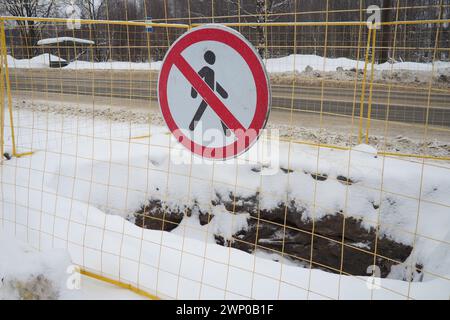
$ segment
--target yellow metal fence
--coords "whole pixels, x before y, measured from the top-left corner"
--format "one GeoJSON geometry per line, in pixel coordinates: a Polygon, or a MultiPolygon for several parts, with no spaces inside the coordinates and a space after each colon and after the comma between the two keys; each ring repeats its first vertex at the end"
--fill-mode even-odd
{"type": "MultiPolygon", "coordinates": [[[[358,142],[369,143],[371,121],[379,125],[378,137],[397,127],[409,127],[424,130],[423,139],[432,138],[425,135],[430,133],[445,134],[449,125],[446,107],[449,91],[447,82],[439,83],[439,74],[434,62],[438,62],[440,55],[449,53],[448,47],[440,47],[439,39],[442,35],[441,26],[450,23],[448,19],[436,20],[382,22],[367,28],[367,22],[315,22],[221,23],[226,26],[237,28],[259,49],[263,49],[266,61],[281,48],[289,53],[301,52],[301,48],[318,48],[326,56],[327,51],[335,50],[329,61],[323,63],[324,75],[310,74],[289,77],[285,74],[300,72],[294,64],[305,64],[299,61],[282,62],[274,68],[280,67],[284,71],[271,73],[274,102],[272,107],[275,111],[316,115],[320,118],[329,116],[343,119],[342,126],[357,124],[357,138],[345,145],[336,145],[296,139],[300,142],[313,143],[326,147],[346,147],[358,142]],[[430,60],[431,70],[423,71],[418,69],[419,75],[415,76],[416,82],[382,81],[386,78],[395,78],[398,72],[394,67],[386,68],[377,76],[376,66],[380,51],[388,49],[393,55],[415,51],[428,51],[432,53],[430,60]],[[377,29],[388,25],[395,29],[391,36],[396,44],[397,28],[418,25],[436,25],[436,32],[429,36],[435,37],[433,47],[412,45],[386,48],[376,39],[377,29]],[[325,64],[334,64],[333,58],[338,58],[341,50],[351,54],[357,62],[352,71],[357,71],[341,80],[326,74],[325,64]],[[320,90],[314,98],[303,104],[295,100],[296,90],[314,89],[320,90]],[[311,35],[318,30],[323,40],[322,45],[310,40],[299,44],[296,39],[302,34],[311,35]],[[329,89],[344,88],[348,90],[347,102],[328,94],[329,89]],[[409,102],[406,96],[409,92],[416,93],[421,92],[423,101],[414,106],[406,106],[409,102]],[[345,29],[356,38],[351,46],[340,44],[345,42],[338,40],[345,29]],[[263,28],[266,35],[264,44],[260,44],[252,28],[263,28]],[[396,100],[405,100],[398,103],[392,101],[398,90],[404,95],[396,100]],[[288,32],[293,39],[282,39],[288,32]],[[435,97],[440,99],[438,104],[433,101],[435,97]],[[382,103],[373,109],[372,104],[382,103]],[[374,92],[383,97],[374,97],[374,92]],[[330,108],[330,99],[335,105],[330,108]]],[[[130,87],[129,93],[122,93],[120,97],[148,100],[152,104],[156,98],[156,74],[149,75],[151,90],[142,95],[142,91],[133,92],[133,71],[139,74],[139,70],[133,68],[133,60],[160,61],[170,44],[184,31],[203,24],[151,23],[127,21],[80,20],[81,30],[66,30],[66,24],[72,20],[53,18],[2,17],[2,54],[3,68],[2,85],[6,88],[7,104],[11,123],[13,124],[11,84],[15,93],[25,89],[28,93],[38,92],[59,93],[108,96],[106,92],[96,93],[94,89],[109,91],[110,98],[120,96],[113,92],[114,75],[104,75],[110,78],[110,83],[92,83],[92,92],[88,93],[77,89],[65,90],[61,82],[60,89],[55,86],[37,90],[33,86],[44,78],[61,77],[62,71],[48,69],[34,80],[32,66],[28,72],[24,66],[17,68],[14,63],[8,66],[7,56],[22,58],[32,57],[29,52],[36,54],[55,53],[73,60],[72,64],[77,65],[76,57],[95,63],[99,60],[96,54],[99,50],[106,51],[102,58],[106,61],[118,60],[125,64],[121,71],[128,74],[120,89],[130,87]],[[25,28],[21,26],[10,27],[11,22],[20,20],[46,24],[45,29],[49,37],[80,36],[95,40],[99,31],[107,41],[87,48],[76,43],[60,45],[32,45],[20,31],[25,28]],[[154,34],[145,33],[142,29],[152,25],[156,30],[154,34]],[[139,40],[133,40],[139,33],[139,40]],[[103,29],[94,29],[99,25],[103,29]],[[10,69],[14,72],[11,76],[10,69]]],[[[429,150],[423,149],[413,152],[380,151],[387,155],[448,160],[448,156],[429,154],[429,150]]],[[[83,72],[92,71],[92,77],[114,71],[112,66],[96,70],[94,65],[92,69],[83,67],[83,72]]],[[[18,152],[15,139],[11,140],[13,156],[20,156],[28,153],[18,152]]],[[[9,128],[14,137],[14,125],[9,128]]],[[[82,81],[75,78],[72,82],[82,81]]],[[[285,123],[290,124],[287,116],[285,123]]]]}
{"type": "MultiPolygon", "coordinates": [[[[408,43],[399,47],[385,48],[380,42],[378,28],[368,29],[366,22],[314,22],[222,23],[242,32],[262,52],[271,80],[273,102],[269,128],[281,128],[281,142],[335,150],[348,150],[360,143],[376,145],[380,156],[404,158],[422,164],[433,159],[428,165],[445,168],[450,158],[450,150],[437,152],[429,141],[448,137],[450,128],[449,87],[436,68],[441,57],[449,54],[449,48],[440,46],[440,26],[450,23],[449,19],[386,22],[379,24],[393,26],[392,39],[397,35],[397,28],[419,25],[433,25],[438,27],[430,34],[435,40],[421,46],[415,43],[408,43]],[[422,64],[424,70],[410,70],[407,76],[414,77],[412,81],[396,81],[402,76],[393,64],[377,72],[379,51],[389,49],[393,57],[413,51],[431,52],[428,63],[422,64]],[[399,135],[414,136],[415,141],[403,149],[388,144],[399,135]],[[355,66],[342,69],[339,52],[351,53],[355,66]],[[265,43],[261,43],[254,28],[263,28],[265,43]],[[320,53],[315,55],[297,54],[313,47],[320,53]],[[343,41],[342,36],[351,33],[354,39],[343,41]],[[307,35],[304,42],[297,41],[303,35],[307,35]],[[304,66],[304,70],[298,70],[297,65],[304,66]],[[320,43],[314,38],[320,34],[320,43]]],[[[131,124],[125,130],[129,140],[150,148],[160,148],[151,142],[151,128],[159,122],[156,89],[158,65],[169,47],[184,31],[202,24],[154,23],[119,21],[79,20],[82,28],[67,30],[67,19],[2,17],[0,21],[1,67],[1,151],[15,157],[30,155],[36,151],[44,151],[49,142],[67,136],[78,142],[83,139],[97,138],[105,140],[112,145],[123,141],[115,139],[111,127],[102,127],[100,131],[82,131],[86,123],[106,118],[109,123],[120,121],[131,124]],[[45,23],[39,38],[24,40],[23,26],[14,25],[15,19],[45,23]],[[71,37],[95,41],[95,45],[68,44],[36,45],[36,39],[71,37]],[[75,116],[74,127],[63,125],[56,127],[48,120],[40,123],[35,120],[45,117],[46,112],[60,116],[63,122],[66,115],[75,116]],[[60,58],[69,61],[69,67],[49,69],[50,60],[60,58]],[[148,130],[133,130],[134,121],[148,126],[148,130]],[[33,140],[36,133],[45,133],[46,142],[33,140]],[[155,33],[145,33],[143,27],[155,27],[155,33]]],[[[352,275],[341,268],[308,259],[290,257],[345,275],[352,275]]],[[[94,145],[90,154],[79,155],[86,160],[97,162],[94,145]]],[[[379,258],[392,259],[360,248],[352,248],[379,258]]],[[[83,271],[87,275],[97,273],[108,274],[103,266],[99,270],[83,271]]],[[[129,162],[128,168],[149,169],[129,162]]],[[[346,243],[322,236],[326,240],[333,241],[344,247],[346,243]]],[[[62,145],[57,156],[68,156],[62,145]]],[[[140,293],[138,280],[136,286],[124,284],[140,293]]],[[[167,222],[164,214],[160,218],[162,227],[167,222]]],[[[316,237],[313,231],[297,230],[316,237]]],[[[25,169],[32,169],[32,164],[22,163],[25,169]]],[[[289,256],[289,254],[271,249],[276,253],[289,256]]],[[[278,223],[278,227],[286,229],[286,224],[278,223]]],[[[45,167],[40,169],[42,174],[48,173],[45,167]]],[[[447,281],[445,275],[434,275],[447,281]]],[[[85,179],[92,183],[94,178],[90,176],[85,179]]],[[[402,195],[402,190],[396,190],[397,195],[402,195]]],[[[237,183],[230,187],[241,188],[237,183]]],[[[134,190],[122,190],[127,193],[134,190]]]]}

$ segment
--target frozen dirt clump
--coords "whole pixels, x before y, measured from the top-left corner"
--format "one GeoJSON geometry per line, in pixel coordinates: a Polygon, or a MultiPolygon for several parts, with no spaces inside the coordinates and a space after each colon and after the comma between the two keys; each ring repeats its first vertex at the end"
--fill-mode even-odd
{"type": "Polygon", "coordinates": [[[20,242],[13,237],[0,232],[0,300],[4,299],[25,300],[49,300],[69,298],[75,298],[76,293],[68,290],[66,286],[66,282],[69,276],[66,271],[71,262],[68,253],[62,250],[52,250],[48,252],[38,252],[29,246],[20,242]]]}
{"type": "Polygon", "coordinates": [[[177,208],[172,210],[168,210],[168,206],[163,204],[162,200],[152,199],[142,206],[135,214],[135,224],[143,228],[157,230],[170,231],[177,227],[183,218],[184,213],[190,214],[189,213],[191,209],[186,207],[182,208],[177,207],[177,208]]]}

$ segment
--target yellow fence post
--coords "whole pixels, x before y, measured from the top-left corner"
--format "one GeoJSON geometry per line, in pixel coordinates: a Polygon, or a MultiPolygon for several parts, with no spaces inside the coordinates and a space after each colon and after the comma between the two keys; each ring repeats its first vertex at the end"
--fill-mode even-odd
{"type": "MultiPolygon", "coordinates": [[[[4,92],[5,88],[4,83],[4,70],[5,66],[4,64],[3,53],[2,55],[3,50],[1,50],[0,53],[0,163],[3,162],[4,148],[4,99],[5,97],[4,92]]],[[[0,33],[0,46],[2,42],[3,43],[2,39],[3,37],[3,33],[0,33]]],[[[3,20],[0,21],[3,23],[3,20]]]]}
{"type": "Polygon", "coordinates": [[[0,34],[1,32],[0,41],[1,54],[3,62],[2,64],[2,68],[4,75],[4,87],[6,83],[6,94],[8,102],[8,108],[10,124],[11,132],[12,152],[12,156],[20,157],[33,154],[33,152],[17,153],[13,115],[12,100],[11,89],[10,78],[7,59],[7,47],[6,43],[5,22],[4,17],[0,22],[0,34]]]}
{"type": "Polygon", "coordinates": [[[16,156],[15,134],[14,129],[13,120],[12,101],[10,83],[9,79],[9,75],[7,59],[6,37],[5,30],[5,21],[2,19],[0,23],[0,30],[1,36],[0,38],[1,42],[0,47],[1,45],[1,53],[3,62],[2,64],[4,76],[4,80],[6,84],[6,90],[8,101],[8,108],[10,120],[11,133],[12,147],[12,156],[16,156]]]}
{"type": "Polygon", "coordinates": [[[372,101],[373,91],[374,71],[375,59],[376,37],[376,29],[373,30],[372,42],[372,46],[371,53],[372,57],[371,62],[371,73],[370,84],[369,93],[368,104],[367,117],[366,132],[365,141],[367,145],[369,142],[369,136],[371,121],[372,101]]]}
{"type": "Polygon", "coordinates": [[[362,142],[363,130],[364,105],[365,97],[365,91],[367,75],[367,69],[369,53],[371,42],[372,29],[370,28],[369,27],[365,57],[364,68],[362,84],[360,100],[360,109],[359,122],[358,143],[359,144],[362,142]]]}

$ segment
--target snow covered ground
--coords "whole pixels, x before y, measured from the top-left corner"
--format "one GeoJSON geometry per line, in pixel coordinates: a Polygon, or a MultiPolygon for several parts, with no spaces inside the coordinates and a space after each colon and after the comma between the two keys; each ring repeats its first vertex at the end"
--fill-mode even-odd
{"type": "MultiPolygon", "coordinates": [[[[266,70],[270,73],[303,72],[310,68],[313,70],[328,72],[341,68],[345,70],[358,69],[364,68],[364,61],[358,61],[346,58],[326,58],[315,55],[304,55],[296,54],[284,57],[267,59],[265,61],[266,70]]],[[[140,63],[135,62],[113,61],[107,62],[73,61],[63,68],[65,69],[124,70],[160,70],[163,61],[142,62],[140,63]]],[[[434,69],[436,73],[450,68],[450,62],[437,61],[433,64],[429,63],[404,62],[376,64],[373,68],[377,71],[403,70],[425,72],[430,72],[434,69]]],[[[45,53],[29,59],[16,59],[8,54],[8,65],[12,68],[43,68],[48,67],[48,60],[49,54],[45,53]]],[[[61,59],[57,56],[51,55],[52,62],[58,59],[61,59]]],[[[371,64],[368,64],[368,70],[371,70],[371,64]]]]}
{"type": "Polygon", "coordinates": [[[125,289],[79,274],[79,270],[71,263],[68,251],[63,249],[49,249],[43,252],[39,252],[24,242],[18,240],[13,236],[5,234],[0,229],[0,300],[5,299],[91,299],[99,300],[110,299],[143,299],[143,297],[125,289]]]}
{"type": "Polygon", "coordinates": [[[66,271],[71,264],[69,255],[67,251],[59,249],[48,250],[44,252],[38,252],[30,246],[22,242],[18,241],[13,237],[5,234],[0,229],[0,300],[5,299],[65,299],[76,298],[77,294],[67,289],[66,284],[68,277],[66,271]]]}
{"type": "Polygon", "coordinates": [[[81,277],[80,290],[77,297],[74,299],[93,300],[146,300],[146,298],[131,291],[114,285],[82,275],[81,277]]]}
{"type": "MultiPolygon", "coordinates": [[[[159,70],[161,66],[162,62],[141,63],[116,61],[112,62],[100,62],[78,61],[73,61],[63,68],[66,69],[78,69],[113,70],[159,70]]],[[[65,61],[65,60],[57,56],[51,54],[45,53],[29,59],[16,59],[8,54],[8,67],[13,68],[40,69],[49,67],[49,56],[52,61],[65,61]]]]}
{"type": "MultiPolygon", "coordinates": [[[[361,69],[364,67],[364,62],[346,58],[326,58],[315,55],[306,55],[296,54],[279,58],[267,59],[266,63],[266,67],[269,72],[275,73],[290,72],[294,71],[301,72],[305,71],[308,66],[315,70],[328,72],[329,71],[336,71],[336,68],[343,68],[344,70],[361,69]]],[[[385,62],[381,64],[375,64],[374,68],[376,71],[393,70],[428,71],[426,72],[431,72],[433,67],[433,63],[402,62],[392,63],[385,62]]],[[[448,68],[450,67],[450,62],[437,61],[434,65],[434,70],[436,71],[448,68]]],[[[371,62],[368,65],[369,72],[371,68],[371,62]]]]}
{"type": "MultiPolygon", "coordinates": [[[[47,97],[43,96],[39,97],[37,93],[30,95],[19,95],[13,98],[13,109],[34,112],[49,112],[52,116],[93,117],[98,120],[126,122],[138,125],[150,124],[156,126],[164,126],[164,120],[156,105],[143,100],[131,105],[129,100],[114,99],[112,100],[95,98],[95,108],[92,108],[91,96],[64,96],[64,102],[61,104],[61,96],[57,95],[47,97]]],[[[290,112],[280,112],[276,110],[272,110],[267,126],[269,130],[275,129],[279,131],[280,138],[286,140],[307,141],[314,143],[340,146],[345,147],[353,146],[358,141],[357,134],[357,127],[345,119],[337,117],[324,115],[321,122],[319,116],[301,113],[292,118],[290,112]]],[[[377,122],[373,121],[371,128],[373,133],[369,138],[369,144],[383,151],[411,154],[424,154],[437,157],[450,157],[450,137],[440,130],[429,126],[426,139],[424,139],[424,133],[416,127],[395,125],[391,125],[386,133],[384,121],[377,122]]]]}
{"type": "MultiPolygon", "coordinates": [[[[450,200],[450,169],[446,166],[426,161],[419,163],[377,155],[377,151],[368,146],[359,146],[350,151],[340,151],[280,142],[278,154],[275,149],[269,150],[265,159],[254,163],[243,159],[239,166],[232,162],[186,163],[192,157],[175,142],[163,126],[108,121],[88,117],[18,110],[15,115],[20,151],[37,151],[31,156],[5,161],[0,167],[1,206],[0,230],[26,242],[33,248],[43,251],[60,248],[68,250],[72,262],[93,271],[134,285],[164,298],[213,299],[233,298],[290,299],[447,299],[450,295],[450,200]],[[212,233],[220,233],[226,238],[246,224],[245,213],[234,215],[222,207],[214,208],[216,220],[205,226],[200,226],[196,215],[183,219],[181,225],[171,233],[140,228],[126,219],[150,198],[164,199],[168,206],[181,207],[195,201],[201,209],[208,211],[215,196],[228,197],[231,191],[243,197],[259,192],[262,208],[272,208],[285,199],[308,208],[308,218],[316,219],[342,210],[346,215],[361,219],[367,228],[379,225],[380,234],[415,248],[406,262],[393,270],[388,279],[377,279],[378,285],[368,285],[368,277],[340,275],[299,267],[281,257],[277,263],[260,254],[252,255],[239,250],[216,245],[212,233]],[[423,266],[422,282],[402,281],[417,264],[423,266]],[[345,185],[335,180],[339,174],[356,181],[351,185],[345,185]],[[313,180],[309,173],[327,174],[327,181],[313,180]],[[281,168],[294,170],[288,175],[281,168]],[[132,139],[146,134],[149,138],[132,139]]],[[[263,146],[263,139],[250,151],[255,152],[263,146]]],[[[9,135],[5,143],[12,144],[9,135]]]]}

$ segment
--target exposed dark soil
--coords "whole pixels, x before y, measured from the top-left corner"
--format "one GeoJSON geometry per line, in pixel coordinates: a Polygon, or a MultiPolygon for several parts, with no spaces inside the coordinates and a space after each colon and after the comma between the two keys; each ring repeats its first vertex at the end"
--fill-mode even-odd
{"type": "Polygon", "coordinates": [[[135,223],[136,225],[146,229],[152,229],[157,230],[170,231],[177,227],[182,220],[185,213],[185,211],[181,210],[171,210],[169,211],[167,206],[162,204],[164,203],[159,200],[150,200],[149,203],[141,207],[135,214],[135,223]]]}
{"type": "MultiPolygon", "coordinates": [[[[375,228],[368,229],[362,226],[361,221],[352,217],[346,217],[340,212],[331,213],[319,220],[314,221],[305,217],[306,208],[292,202],[287,204],[280,202],[277,207],[271,210],[258,210],[258,194],[247,198],[238,197],[231,194],[225,199],[217,195],[217,199],[212,202],[213,207],[222,203],[229,212],[244,212],[250,214],[247,230],[238,231],[233,237],[233,241],[228,241],[215,234],[216,244],[230,246],[251,253],[256,249],[283,254],[291,260],[303,265],[308,265],[331,272],[355,275],[367,276],[368,267],[375,264],[380,268],[382,277],[386,277],[389,273],[392,266],[403,262],[410,255],[412,247],[392,240],[384,236],[379,236],[375,228]]],[[[183,219],[184,214],[189,216],[194,208],[183,207],[175,210],[170,209],[159,200],[152,200],[136,212],[135,225],[150,229],[169,231],[173,230],[183,219]]],[[[207,212],[199,212],[200,225],[204,225],[210,222],[215,217],[207,212]]],[[[342,183],[352,183],[350,179],[343,178],[342,183]]]]}

